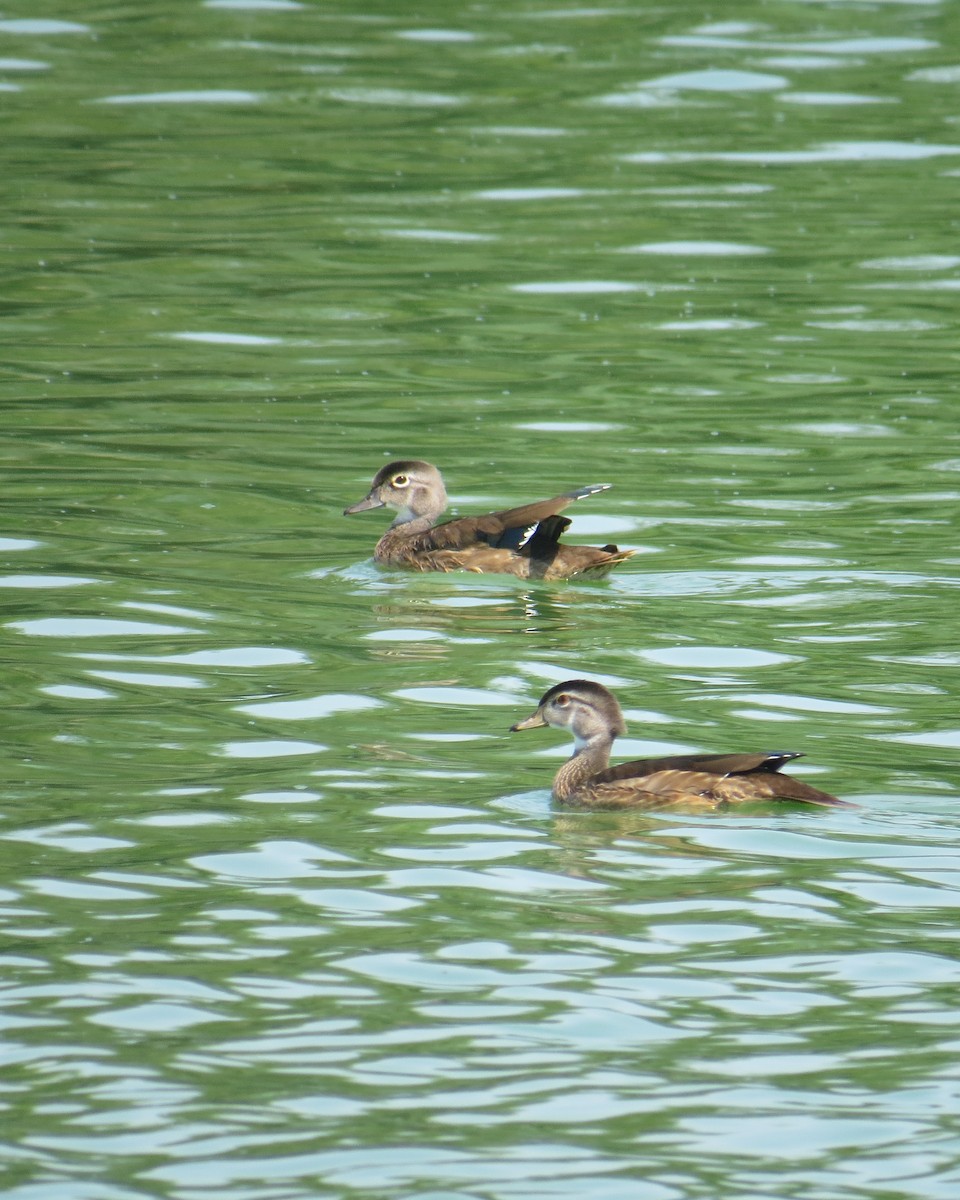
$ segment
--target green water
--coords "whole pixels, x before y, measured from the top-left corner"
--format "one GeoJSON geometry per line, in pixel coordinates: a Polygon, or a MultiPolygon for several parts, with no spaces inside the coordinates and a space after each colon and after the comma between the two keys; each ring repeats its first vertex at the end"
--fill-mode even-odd
{"type": "Polygon", "coordinates": [[[953,11],[944,3],[799,3],[649,6],[242,3],[77,3],[16,5],[0,14],[0,412],[6,736],[3,760],[0,1189],[15,1200],[327,1200],[564,1200],[954,1200],[960,1188],[958,1030],[958,594],[958,42],[953,11]],[[550,809],[549,780],[569,747],[554,731],[506,734],[548,685],[576,674],[606,681],[622,698],[630,729],[621,757],[669,748],[805,750],[797,773],[860,808],[711,819],[565,814],[550,809]],[[458,512],[483,512],[601,480],[615,487],[578,505],[571,537],[639,550],[608,582],[530,586],[508,578],[384,574],[369,560],[384,514],[340,515],[390,456],[437,461],[458,512]]]}

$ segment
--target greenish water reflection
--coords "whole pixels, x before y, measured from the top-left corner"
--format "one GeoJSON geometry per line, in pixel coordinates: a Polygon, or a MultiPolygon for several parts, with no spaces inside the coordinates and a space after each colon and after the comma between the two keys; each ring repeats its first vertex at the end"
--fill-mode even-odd
{"type": "Polygon", "coordinates": [[[5,1071],[3,1185],[9,1197],[363,1197],[687,1200],[709,1196],[954,1200],[960,1166],[956,1131],[957,669],[956,175],[955,48],[945,3],[736,5],[709,22],[694,5],[467,9],[211,1],[201,5],[39,6],[0,18],[3,403],[4,519],[0,549],[9,688],[2,816],[5,1071]],[[547,797],[563,739],[520,744],[505,733],[547,684],[585,673],[618,690],[630,725],[622,756],[672,748],[805,750],[799,771],[859,809],[707,820],[553,813],[547,797]],[[368,561],[381,523],[339,515],[387,459],[411,454],[442,465],[456,511],[479,512],[602,479],[615,486],[577,511],[572,536],[638,548],[608,583],[528,586],[509,579],[386,575],[368,561]]]}

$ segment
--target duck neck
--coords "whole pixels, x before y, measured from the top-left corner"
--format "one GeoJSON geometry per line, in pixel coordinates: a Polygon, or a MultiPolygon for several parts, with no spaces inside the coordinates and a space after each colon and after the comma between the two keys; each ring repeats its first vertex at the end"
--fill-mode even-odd
{"type": "Polygon", "coordinates": [[[399,509],[390,527],[394,529],[401,527],[405,534],[414,534],[423,532],[432,527],[448,506],[446,492],[432,493],[423,488],[415,498],[416,508],[411,504],[399,509]]]}
{"type": "Polygon", "coordinates": [[[574,798],[576,794],[592,776],[608,767],[613,738],[605,734],[598,734],[582,742],[578,742],[573,756],[565,762],[558,772],[554,780],[553,793],[556,800],[565,801],[574,798]]]}
{"type": "Polygon", "coordinates": [[[415,514],[407,508],[400,511],[389,527],[390,530],[399,530],[405,535],[413,535],[424,532],[429,529],[435,524],[436,516],[431,514],[415,514]]]}

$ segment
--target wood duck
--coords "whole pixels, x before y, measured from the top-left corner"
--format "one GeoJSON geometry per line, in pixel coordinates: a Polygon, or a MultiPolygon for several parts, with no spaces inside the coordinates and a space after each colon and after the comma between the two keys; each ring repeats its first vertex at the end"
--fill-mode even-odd
{"type": "Polygon", "coordinates": [[[654,810],[672,808],[688,812],[722,811],[745,802],[785,801],[835,807],[854,807],[793,777],[778,774],[784,764],[803,755],[796,752],[713,755],[684,755],[636,760],[609,767],[609,758],[613,740],[627,731],[620,705],[612,693],[599,683],[575,678],[556,685],[543,694],[535,713],[511,726],[513,732],[547,725],[570,730],[575,740],[575,754],[560,767],[553,782],[553,798],[561,804],[584,809],[607,810],[654,810]]]}
{"type": "Polygon", "coordinates": [[[559,538],[572,522],[558,513],[572,502],[607,489],[609,484],[590,485],[550,499],[476,517],[464,517],[436,525],[448,502],[443,479],[436,466],[416,459],[391,462],[377,472],[367,496],[344,510],[344,516],[384,506],[397,510],[397,517],[375,546],[375,561],[427,571],[449,571],[460,568],[480,573],[506,573],[525,578],[552,580],[587,574],[600,577],[634,553],[614,546],[594,547],[560,545],[559,538]]]}

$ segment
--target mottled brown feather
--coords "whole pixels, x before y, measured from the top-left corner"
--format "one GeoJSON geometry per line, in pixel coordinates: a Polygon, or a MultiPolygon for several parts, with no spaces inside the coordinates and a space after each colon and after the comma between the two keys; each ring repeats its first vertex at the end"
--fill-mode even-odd
{"type": "Polygon", "coordinates": [[[523,578],[551,580],[567,578],[582,574],[601,576],[632,555],[632,550],[612,552],[589,547],[560,546],[550,562],[521,555],[509,550],[493,548],[481,545],[470,545],[459,551],[444,550],[434,551],[419,550],[412,547],[395,547],[384,553],[378,548],[375,557],[377,561],[421,571],[450,571],[463,569],[477,573],[495,573],[510,574],[523,578]]]}

